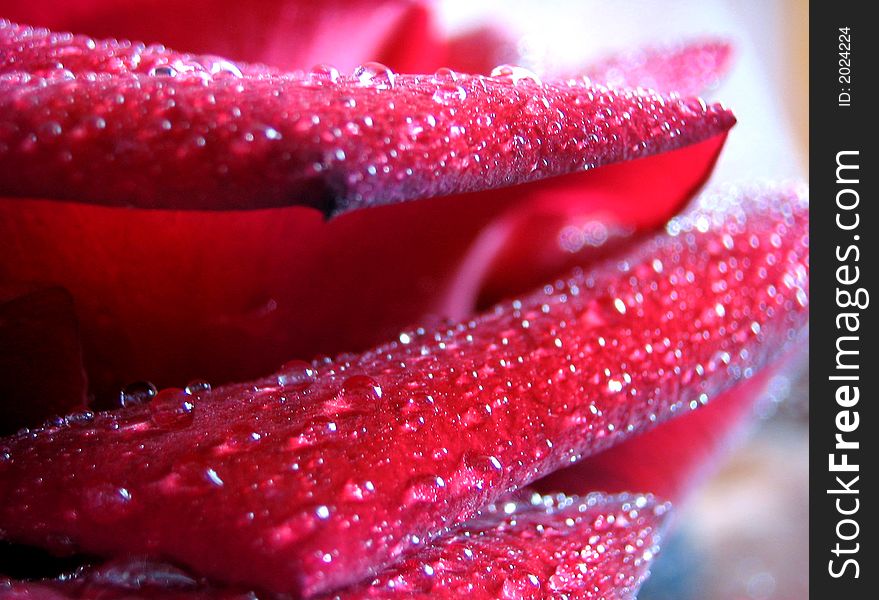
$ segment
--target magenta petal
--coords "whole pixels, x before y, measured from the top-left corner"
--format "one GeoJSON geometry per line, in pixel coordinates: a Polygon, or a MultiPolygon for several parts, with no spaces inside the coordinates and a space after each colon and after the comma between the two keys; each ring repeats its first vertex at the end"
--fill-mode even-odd
{"type": "Polygon", "coordinates": [[[433,55],[443,49],[432,29],[429,6],[416,0],[324,0],[320,2],[305,0],[261,0],[258,5],[230,0],[132,0],[122,3],[111,0],[9,0],[3,4],[3,17],[63,31],[83,32],[93,36],[136,39],[151,43],[161,43],[199,53],[224,55],[237,60],[269,63],[281,69],[308,68],[324,61],[349,70],[365,60],[405,61],[400,63],[391,62],[395,68],[435,68],[433,55]],[[394,43],[405,43],[409,53],[404,57],[396,49],[394,43]]]}
{"type": "MultiPolygon", "coordinates": [[[[475,600],[498,598],[539,598],[561,594],[584,600],[633,598],[660,548],[661,534],[669,515],[669,505],[650,496],[627,494],[608,496],[596,493],[583,497],[528,495],[524,493],[484,508],[479,515],[375,577],[332,595],[342,600],[404,597],[457,598],[464,594],[475,600]]],[[[252,594],[207,585],[177,568],[140,558],[119,559],[59,580],[23,583],[0,580],[0,598],[37,600],[86,599],[93,598],[139,600],[159,599],[188,600],[212,599],[251,600],[252,594]]]]}
{"type": "Polygon", "coordinates": [[[403,332],[396,341],[358,356],[290,365],[270,378],[223,388],[195,397],[170,389],[149,404],[4,439],[0,465],[0,527],[11,540],[38,545],[61,544],[97,554],[159,553],[220,582],[312,595],[348,585],[400,559],[420,540],[431,539],[512,489],[703,404],[739,380],[748,378],[792,344],[807,321],[808,287],[807,209],[802,191],[748,190],[739,193],[707,195],[703,207],[670,222],[666,233],[644,243],[628,257],[568,278],[455,327],[403,332]]]}
{"type": "MultiPolygon", "coordinates": [[[[310,75],[238,77],[226,70],[211,76],[204,68],[178,74],[51,77],[12,71],[10,65],[0,87],[0,194],[75,200],[118,206],[190,209],[232,209],[295,205],[315,207],[329,214],[379,204],[507,186],[665,152],[718,135],[735,123],[727,110],[698,101],[667,98],[651,93],[593,88],[573,82],[540,84],[520,74],[489,78],[442,73],[434,76],[395,75],[373,64],[354,76],[310,75]]],[[[4,43],[9,50],[23,34],[17,33],[4,43]]]]}
{"type": "Polygon", "coordinates": [[[487,506],[475,518],[367,582],[342,591],[336,596],[344,600],[409,597],[413,594],[433,598],[458,598],[465,596],[478,600],[497,598],[537,599],[556,596],[594,600],[612,598],[620,600],[632,599],[647,576],[649,567],[659,550],[661,533],[670,506],[649,496],[623,494],[611,497],[595,493],[582,498],[533,494],[529,499],[521,492],[521,500],[511,499],[487,506]]]}

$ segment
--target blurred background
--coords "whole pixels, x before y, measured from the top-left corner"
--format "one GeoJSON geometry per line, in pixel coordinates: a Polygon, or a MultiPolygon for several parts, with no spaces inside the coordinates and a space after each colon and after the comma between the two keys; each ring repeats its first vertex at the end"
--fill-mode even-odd
{"type": "MultiPolygon", "coordinates": [[[[670,43],[683,38],[705,35],[726,37],[734,42],[735,58],[730,74],[708,95],[731,107],[739,119],[712,178],[714,182],[792,178],[805,180],[808,169],[808,1],[714,0],[603,2],[592,0],[558,0],[554,2],[445,0],[441,4],[445,26],[456,32],[485,22],[506,23],[518,36],[516,52],[537,71],[561,69],[585,52],[601,54],[646,44],[670,43]]],[[[686,504],[678,508],[678,522],[667,539],[652,575],[638,597],[642,600],[800,600],[808,597],[808,388],[804,366],[774,380],[750,430],[743,433],[735,450],[686,504]]]]}

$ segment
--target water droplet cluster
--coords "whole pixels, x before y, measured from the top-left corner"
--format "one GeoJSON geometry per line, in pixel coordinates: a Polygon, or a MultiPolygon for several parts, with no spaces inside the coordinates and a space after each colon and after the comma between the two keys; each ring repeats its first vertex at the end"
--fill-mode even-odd
{"type": "Polygon", "coordinates": [[[188,563],[205,575],[285,592],[292,581],[311,594],[354,582],[474,514],[501,494],[702,404],[757,371],[794,342],[808,320],[808,210],[803,189],[730,189],[706,195],[699,208],[670,222],[665,233],[643,243],[630,254],[587,272],[578,270],[528,296],[498,305],[472,321],[437,329],[415,328],[364,354],[289,364],[271,378],[213,389],[207,402],[178,390],[164,390],[148,403],[20,434],[3,442],[5,460],[0,463],[0,526],[11,538],[36,543],[67,537],[83,550],[155,551],[188,563]],[[130,496],[108,526],[83,507],[121,488],[130,496]],[[237,561],[243,552],[255,560],[237,561]]]}
{"type": "MultiPolygon", "coordinates": [[[[629,598],[636,593],[660,547],[661,535],[670,507],[650,496],[625,494],[610,496],[595,493],[582,498],[521,493],[485,507],[479,515],[371,579],[332,595],[341,600],[422,596],[438,597],[521,598],[569,597],[596,600],[609,597],[629,598]]],[[[187,598],[225,598],[243,600],[256,598],[254,593],[239,593],[213,587],[177,567],[144,557],[114,559],[98,566],[83,568],[73,575],[46,582],[0,582],[0,589],[37,597],[52,591],[70,597],[114,597],[132,592],[145,599],[185,593],[187,598]]]]}
{"type": "Polygon", "coordinates": [[[277,73],[262,68],[122,42],[99,41],[19,27],[0,21],[0,43],[6,60],[0,64],[0,171],[0,191],[6,195],[70,199],[112,205],[209,209],[304,205],[332,213],[364,206],[507,186],[663,152],[722,134],[735,120],[724,108],[646,91],[628,91],[588,85],[581,79],[544,82],[522,67],[500,66],[491,77],[466,75],[443,69],[432,75],[400,75],[377,63],[366,63],[347,76],[323,64],[308,72],[277,73]]]}
{"type": "Polygon", "coordinates": [[[92,80],[109,76],[149,75],[158,77],[193,78],[208,82],[216,78],[254,76],[280,73],[273,68],[258,64],[234,63],[218,56],[175,52],[162,45],[111,39],[101,40],[82,35],[53,32],[47,29],[18,25],[0,18],[0,44],[4,51],[0,56],[0,74],[14,76],[18,82],[45,80],[50,82],[81,79],[92,80]]]}
{"type": "Polygon", "coordinates": [[[557,597],[592,599],[633,596],[645,578],[650,565],[659,550],[660,534],[669,506],[649,496],[592,494],[584,498],[534,495],[523,493],[487,506],[478,516],[377,576],[372,581],[341,592],[338,596],[344,600],[387,597],[397,594],[405,596],[460,597],[519,599],[557,597]]]}

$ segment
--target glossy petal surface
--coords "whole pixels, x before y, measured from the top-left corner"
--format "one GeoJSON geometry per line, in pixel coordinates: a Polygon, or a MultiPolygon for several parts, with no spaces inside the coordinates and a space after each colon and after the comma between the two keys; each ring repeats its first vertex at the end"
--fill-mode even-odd
{"type": "MultiPolygon", "coordinates": [[[[515,118],[515,102],[544,92],[528,83],[469,78],[461,84],[490,87],[481,96],[485,102],[499,94],[507,100],[481,114],[478,99],[461,100],[454,73],[412,79],[412,85],[443,90],[439,103],[415,90],[377,89],[359,83],[330,84],[331,70],[289,78],[259,75],[267,68],[136,45],[33,30],[7,24],[0,29],[6,44],[3,91],[15,103],[38,102],[16,116],[50,137],[55,131],[40,110],[56,110],[65,115],[60,137],[45,143],[8,121],[3,133],[25,144],[10,150],[6,184],[22,193],[102,198],[111,203],[129,203],[124,193],[179,208],[311,203],[327,211],[347,192],[354,207],[398,197],[480,187],[539,176],[541,169],[518,173],[522,157],[544,154],[534,136],[551,135],[549,146],[570,144],[568,159],[557,153],[555,167],[597,157],[600,162],[678,146],[691,134],[697,143],[652,156],[523,186],[456,195],[368,211],[353,211],[326,224],[315,211],[299,206],[241,212],[112,208],[30,198],[0,200],[0,232],[8,249],[0,258],[0,282],[31,282],[62,287],[74,297],[92,394],[106,407],[131,380],[150,379],[158,385],[182,385],[196,377],[221,383],[255,377],[291,357],[365,349],[410,323],[432,318],[469,316],[479,296],[496,299],[540,282],[571,262],[552,241],[537,251],[518,233],[533,214],[549,214],[553,223],[583,215],[639,229],[657,227],[687,200],[708,175],[732,120],[728,112],[712,108],[687,123],[656,121],[657,130],[635,140],[624,137],[639,127],[612,129],[605,105],[583,127],[609,128],[607,140],[589,138],[583,151],[551,123],[516,134],[502,133],[494,119],[515,118]],[[284,147],[295,139],[268,124],[278,121],[315,130],[295,133],[332,166],[304,179],[287,169],[284,147]],[[131,87],[132,103],[109,107],[121,120],[109,120],[101,100],[68,113],[68,85],[91,97],[80,86],[131,87]],[[279,78],[303,97],[327,97],[331,105],[314,107],[318,125],[304,117],[297,122],[272,82],[279,78]],[[227,90],[231,105],[202,111],[198,102],[189,107],[199,114],[193,123],[184,118],[177,87],[193,98],[218,86],[227,90]],[[457,99],[475,110],[476,129],[459,129],[454,143],[429,123],[457,128],[450,104],[457,99]],[[494,147],[510,145],[509,171],[488,166],[480,135],[497,134],[494,147]],[[244,79],[250,87],[240,94],[263,112],[253,131],[247,132],[236,85],[244,79]],[[163,103],[162,96],[178,112],[170,121],[137,112],[163,103]],[[354,95],[378,104],[385,121],[373,120],[364,106],[341,92],[355,85],[354,95]],[[415,103],[390,109],[381,98],[400,94],[415,103]],[[510,261],[530,257],[511,270],[494,258],[503,249],[510,261]],[[412,146],[403,151],[382,145],[412,135],[412,146]],[[340,114],[360,115],[337,130],[329,120],[340,114]],[[216,128],[217,140],[192,130],[197,123],[216,128]],[[129,168],[139,160],[149,166],[138,176],[129,168]],[[242,180],[231,184],[230,165],[236,165],[242,180]],[[150,76],[158,68],[181,76],[150,76]],[[45,159],[58,166],[47,179],[45,159]]],[[[557,92],[575,103],[593,93],[582,86],[557,92]]],[[[590,110],[584,104],[565,121],[570,127],[590,110]]],[[[628,117],[651,119],[649,104],[628,117]]],[[[316,168],[307,156],[299,171],[316,168]]],[[[538,110],[552,117],[552,109],[539,102],[538,110]]],[[[689,111],[690,100],[669,109],[689,111]]]]}
{"type": "Polygon", "coordinates": [[[345,599],[406,597],[459,598],[465,595],[475,599],[508,598],[535,599],[559,596],[584,600],[622,600],[634,598],[660,546],[660,534],[670,506],[649,496],[633,495],[607,496],[595,493],[584,498],[534,495],[529,498],[496,503],[484,508],[474,519],[378,576],[372,581],[342,592],[335,597],[345,599]]]}
{"type": "Polygon", "coordinates": [[[741,379],[750,377],[789,344],[807,321],[808,294],[807,207],[801,192],[751,190],[732,195],[707,195],[702,208],[670,222],[667,233],[647,242],[626,258],[563,280],[451,329],[405,331],[395,343],[337,361],[289,364],[275,376],[247,384],[223,387],[196,398],[170,389],[149,404],[5,439],[0,470],[0,525],[13,540],[42,545],[69,541],[79,549],[97,553],[158,552],[219,581],[310,595],[351,583],[398,559],[419,540],[431,539],[508,491],[706,402],[741,379]],[[242,564],[242,551],[254,559],[242,564]]]}
{"type": "MultiPolygon", "coordinates": [[[[369,581],[340,592],[335,598],[456,598],[464,594],[476,599],[505,598],[542,598],[549,594],[563,594],[580,600],[633,598],[660,547],[660,534],[668,515],[668,505],[648,496],[624,494],[617,496],[594,494],[584,497],[521,495],[484,508],[477,517],[369,581]]],[[[243,599],[254,598],[251,594],[226,590],[206,585],[177,568],[142,559],[119,559],[64,580],[28,583],[0,582],[0,598],[58,599],[65,598],[141,599],[164,598],[191,600],[202,598],[243,599]]]]}
{"type": "MultiPolygon", "coordinates": [[[[668,151],[718,135],[735,123],[729,111],[700,101],[665,98],[649,92],[613,91],[572,82],[539,84],[516,73],[490,78],[448,74],[429,76],[395,75],[384,66],[369,63],[351,77],[301,74],[239,78],[230,62],[212,75],[216,62],[174,74],[139,75],[118,67],[114,50],[105,44],[84,49],[73,39],[76,66],[83,60],[82,51],[100,55],[92,61],[115,66],[113,72],[89,77],[61,67],[71,78],[52,72],[42,78],[40,56],[61,54],[67,38],[58,36],[22,64],[8,63],[0,95],[0,194],[68,199],[118,206],[189,209],[236,209],[294,205],[312,207],[330,213],[405,200],[502,187],[668,151]]],[[[4,54],[15,52],[29,34],[8,23],[14,34],[3,38],[4,54]]],[[[179,62],[201,64],[185,54],[179,62]]]]}
{"type": "Polygon", "coordinates": [[[569,467],[556,471],[533,484],[534,489],[547,494],[563,491],[570,494],[585,493],[591,490],[602,490],[611,493],[634,489],[647,489],[677,505],[686,500],[688,494],[716,465],[750,421],[757,404],[765,397],[767,385],[778,369],[774,363],[772,368],[768,368],[717,396],[703,408],[690,412],[616,445],[609,449],[569,467]]]}

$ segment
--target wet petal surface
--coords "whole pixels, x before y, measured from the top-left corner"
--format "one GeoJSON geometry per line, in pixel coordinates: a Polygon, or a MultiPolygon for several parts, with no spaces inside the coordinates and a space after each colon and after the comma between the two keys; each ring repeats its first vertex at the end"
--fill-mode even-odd
{"type": "Polygon", "coordinates": [[[517,68],[500,69],[493,78],[443,72],[422,76],[398,75],[379,63],[367,63],[346,76],[325,72],[241,77],[241,68],[223,59],[129,49],[58,35],[40,38],[33,48],[31,30],[3,22],[3,50],[17,59],[19,46],[31,48],[18,60],[6,61],[0,95],[0,192],[6,195],[68,199],[111,205],[187,209],[248,209],[277,206],[308,206],[330,214],[367,206],[507,186],[665,152],[717,136],[735,124],[730,112],[697,99],[666,98],[654,93],[590,87],[578,81],[543,83],[517,68]],[[81,72],[93,64],[110,72],[81,72]],[[64,54],[72,48],[70,65],[65,65],[64,54]],[[134,58],[147,56],[142,68],[134,58]]]}
{"type": "Polygon", "coordinates": [[[748,190],[705,196],[702,207],[669,223],[666,233],[643,244],[630,255],[588,272],[578,272],[520,300],[504,303],[473,320],[448,329],[406,331],[394,342],[357,356],[288,366],[271,378],[188,396],[180,390],[165,390],[154,402],[5,439],[0,472],[0,524],[13,540],[104,553],[159,552],[220,581],[309,595],[347,585],[400,558],[421,540],[432,539],[508,491],[703,404],[738,381],[749,378],[794,341],[807,319],[808,292],[807,208],[803,190],[748,190]],[[241,551],[258,558],[241,565],[241,551]]]}

